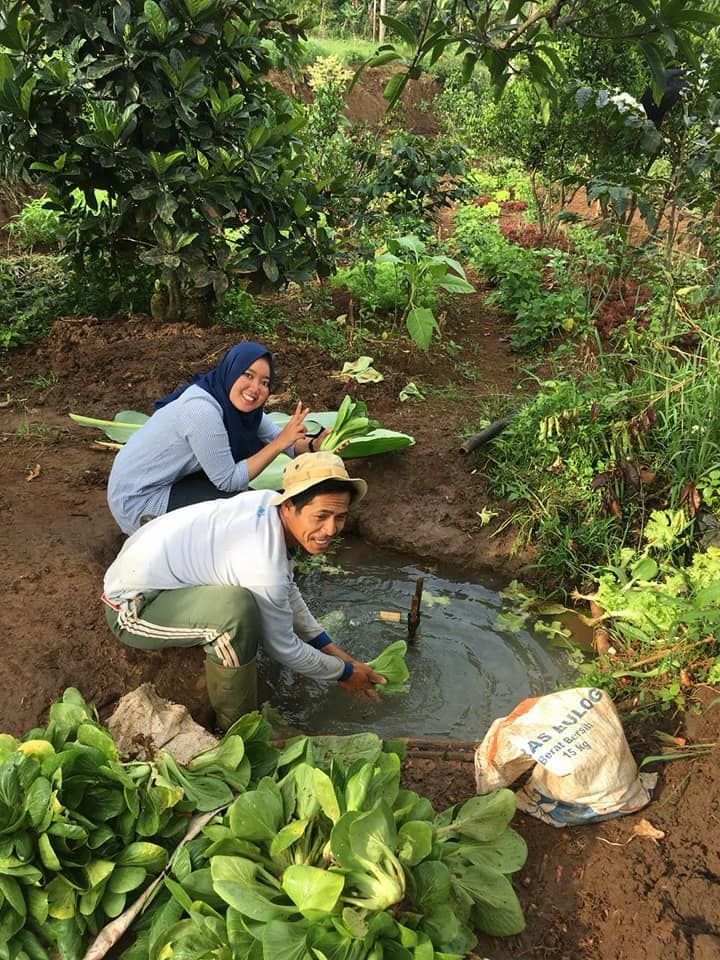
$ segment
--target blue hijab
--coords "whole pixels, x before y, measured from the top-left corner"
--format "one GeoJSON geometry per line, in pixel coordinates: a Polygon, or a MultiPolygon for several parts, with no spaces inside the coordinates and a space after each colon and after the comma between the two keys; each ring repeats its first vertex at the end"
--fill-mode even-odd
{"type": "MultiPolygon", "coordinates": [[[[270,367],[270,383],[275,375],[272,357],[268,349],[257,342],[248,342],[235,345],[224,356],[218,365],[207,372],[194,377],[192,384],[200,387],[216,399],[223,411],[223,421],[227,431],[233,457],[236,462],[246,458],[259,451],[263,445],[258,436],[258,431],[263,415],[262,407],[247,413],[237,410],[230,401],[229,394],[233,385],[240,375],[261,357],[267,359],[270,367]]],[[[156,410],[175,400],[191,385],[185,383],[153,405],[156,410]]]]}

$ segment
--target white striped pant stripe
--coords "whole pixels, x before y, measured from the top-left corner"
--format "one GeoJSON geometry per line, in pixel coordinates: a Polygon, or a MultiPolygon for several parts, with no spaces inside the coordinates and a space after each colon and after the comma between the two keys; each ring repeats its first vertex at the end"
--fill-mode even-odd
{"type": "Polygon", "coordinates": [[[157,624],[140,618],[132,611],[121,611],[118,615],[117,623],[121,629],[132,635],[172,641],[188,638],[206,646],[211,646],[223,665],[229,667],[239,667],[240,663],[236,652],[231,643],[229,634],[225,632],[218,635],[217,630],[211,627],[175,627],[157,624]]]}

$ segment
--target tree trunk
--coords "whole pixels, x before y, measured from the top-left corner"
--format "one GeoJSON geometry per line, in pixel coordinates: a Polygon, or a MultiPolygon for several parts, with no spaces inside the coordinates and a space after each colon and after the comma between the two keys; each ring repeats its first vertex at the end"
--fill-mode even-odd
{"type": "Polygon", "coordinates": [[[380,15],[378,30],[378,41],[381,45],[385,39],[385,24],[382,18],[386,13],[386,0],[380,0],[379,11],[379,17],[380,15]]]}
{"type": "Polygon", "coordinates": [[[180,284],[176,273],[172,272],[166,279],[166,283],[168,291],[168,302],[166,316],[167,322],[176,322],[181,319],[182,299],[180,284]]]}

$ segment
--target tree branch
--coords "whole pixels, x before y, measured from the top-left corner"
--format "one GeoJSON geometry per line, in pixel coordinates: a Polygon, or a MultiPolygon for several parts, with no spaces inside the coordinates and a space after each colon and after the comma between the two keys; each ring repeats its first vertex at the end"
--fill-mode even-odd
{"type": "Polygon", "coordinates": [[[508,49],[535,24],[544,19],[550,26],[556,23],[563,7],[566,6],[569,0],[557,0],[548,8],[539,8],[524,21],[499,47],[499,49],[508,49]]]}

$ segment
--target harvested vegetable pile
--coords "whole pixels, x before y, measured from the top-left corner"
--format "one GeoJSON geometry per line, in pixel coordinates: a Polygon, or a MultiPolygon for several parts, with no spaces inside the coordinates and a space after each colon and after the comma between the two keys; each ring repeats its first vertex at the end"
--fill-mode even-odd
{"type": "MultiPolygon", "coordinates": [[[[527,852],[523,839],[507,826],[515,810],[515,796],[507,789],[452,806],[437,817],[428,799],[400,787],[400,758],[396,752],[377,752],[346,764],[333,757],[325,770],[318,765],[314,746],[326,738],[299,738],[290,742],[278,760],[278,778],[264,778],[255,789],[240,795],[223,817],[218,816],[177,857],[165,890],[143,919],[139,937],[123,960],[217,957],[358,960],[366,957],[420,960],[467,955],[476,943],[472,928],[499,935],[517,933],[524,927],[523,915],[507,874],[522,868],[527,852]]],[[[361,734],[364,749],[370,734],[361,734]]]]}
{"type": "Polygon", "coordinates": [[[270,725],[256,712],[240,719],[218,745],[181,767],[162,752],[153,763],[122,761],[109,735],[77,691],[71,688],[51,709],[49,725],[22,738],[0,737],[0,957],[10,960],[47,960],[49,948],[66,960],[81,960],[90,939],[158,874],[167,871],[133,930],[135,940],[123,955],[126,960],[193,960],[212,956],[238,960],[300,960],[304,958],[422,960],[468,955],[475,943],[474,928],[502,936],[523,929],[523,916],[508,876],[524,865],[527,851],[523,840],[507,826],[515,810],[514,794],[505,790],[457,804],[437,816],[428,799],[400,787],[401,744],[385,744],[370,732],[352,737],[296,737],[279,752],[269,744],[270,725]],[[191,812],[208,810],[209,821],[200,834],[182,843],[191,812]]]}
{"type": "Polygon", "coordinates": [[[154,763],[122,761],[110,735],[97,721],[95,712],[72,687],[51,707],[47,728],[31,730],[21,741],[0,734],[0,956],[5,960],[46,960],[50,948],[69,960],[83,957],[85,942],[125,908],[128,898],[134,899],[167,864],[170,852],[184,835],[192,812],[213,810],[227,804],[253,781],[253,764],[257,765],[255,779],[274,769],[278,753],[267,744],[268,724],[261,730],[259,714],[244,718],[246,738],[237,734],[225,737],[218,746],[196,757],[187,768],[180,768],[168,753],[160,753],[154,763]]]}

